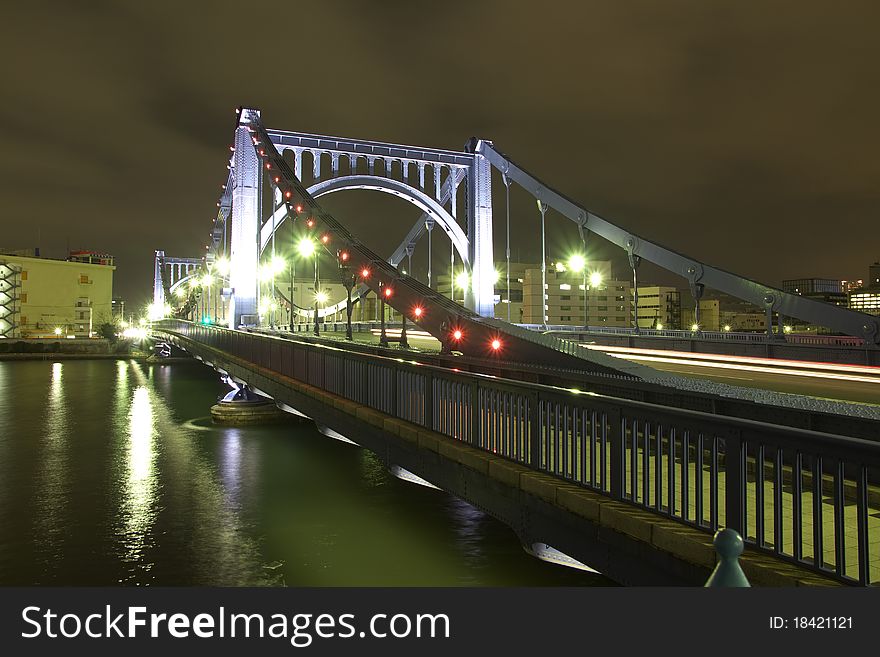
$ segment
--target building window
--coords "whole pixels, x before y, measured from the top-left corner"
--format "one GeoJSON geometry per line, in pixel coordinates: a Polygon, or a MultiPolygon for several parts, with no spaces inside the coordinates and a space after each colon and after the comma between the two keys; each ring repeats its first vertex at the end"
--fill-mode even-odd
{"type": "Polygon", "coordinates": [[[28,303],[28,293],[21,293],[21,298],[20,296],[21,303],[28,303]]]}
{"type": "Polygon", "coordinates": [[[571,299],[571,295],[561,295],[560,298],[560,300],[564,301],[569,300],[571,299]]]}
{"type": "Polygon", "coordinates": [[[560,290],[571,290],[571,285],[569,284],[567,284],[563,283],[565,284],[560,284],[559,287],[560,290]]]}
{"type": "Polygon", "coordinates": [[[21,275],[21,280],[23,281],[27,281],[28,279],[28,271],[26,270],[22,270],[21,275]]]}
{"type": "Polygon", "coordinates": [[[561,305],[560,310],[571,310],[571,306],[562,306],[561,305]]]}
{"type": "Polygon", "coordinates": [[[80,284],[88,284],[89,280],[88,275],[80,275],[80,284]]]}
{"type": "Polygon", "coordinates": [[[625,321],[625,317],[619,316],[615,318],[617,320],[615,321],[621,322],[625,321]]]}

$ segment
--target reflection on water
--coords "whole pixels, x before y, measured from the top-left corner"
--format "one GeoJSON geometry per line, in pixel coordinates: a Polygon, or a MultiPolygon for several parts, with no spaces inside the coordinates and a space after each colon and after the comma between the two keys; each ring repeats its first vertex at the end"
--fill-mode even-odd
{"type": "Polygon", "coordinates": [[[36,500],[37,511],[34,518],[38,540],[35,547],[43,569],[50,572],[56,569],[58,557],[64,551],[64,518],[67,512],[68,501],[65,488],[67,484],[67,444],[69,429],[68,405],[63,393],[64,377],[64,365],[60,362],[51,363],[50,379],[45,404],[45,413],[38,415],[44,417],[38,481],[38,494],[36,500]]]}
{"type": "Polygon", "coordinates": [[[607,585],[603,578],[550,565],[527,556],[511,530],[473,507],[441,491],[404,482],[392,476],[372,452],[322,436],[310,422],[260,427],[217,427],[204,418],[222,388],[213,372],[199,364],[150,366],[132,361],[69,361],[62,363],[0,362],[0,392],[14,379],[19,403],[0,407],[0,584],[259,585],[607,585]]]}
{"type": "Polygon", "coordinates": [[[122,525],[119,538],[122,543],[123,560],[138,565],[138,569],[144,572],[151,570],[152,565],[144,553],[152,538],[151,529],[156,517],[158,479],[155,471],[154,420],[149,388],[139,385],[132,395],[129,413],[129,444],[125,468],[126,474],[123,488],[120,513],[122,525]]]}

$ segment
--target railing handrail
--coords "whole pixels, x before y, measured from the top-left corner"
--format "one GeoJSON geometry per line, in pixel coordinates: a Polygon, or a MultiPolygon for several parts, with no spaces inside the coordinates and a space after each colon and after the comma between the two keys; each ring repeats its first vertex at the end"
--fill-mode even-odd
{"type": "Polygon", "coordinates": [[[450,368],[379,354],[348,350],[341,346],[305,341],[299,339],[260,332],[238,331],[222,327],[200,325],[182,320],[163,320],[179,322],[205,329],[248,335],[254,337],[294,343],[318,350],[332,351],[362,360],[393,363],[395,367],[423,371],[430,371],[445,376],[464,380],[491,381],[510,388],[587,397],[601,403],[637,410],[647,413],[671,415],[689,419],[695,422],[751,430],[757,432],[769,432],[787,439],[807,440],[820,446],[837,448],[844,447],[860,452],[864,450],[871,456],[877,458],[876,465],[880,466],[880,443],[865,439],[770,423],[724,415],[718,415],[691,409],[665,406],[643,401],[611,396],[601,393],[582,391],[546,384],[524,381],[464,370],[456,371],[450,368]]]}

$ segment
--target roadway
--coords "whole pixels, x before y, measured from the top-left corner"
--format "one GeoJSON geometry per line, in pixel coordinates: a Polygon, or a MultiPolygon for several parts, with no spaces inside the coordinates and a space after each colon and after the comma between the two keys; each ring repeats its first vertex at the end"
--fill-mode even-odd
{"type": "MultiPolygon", "coordinates": [[[[659,370],[679,375],[705,379],[736,386],[755,388],[841,401],[871,404],[880,404],[880,367],[784,360],[778,359],[695,353],[665,350],[619,347],[591,344],[582,344],[587,348],[605,352],[609,355],[640,363],[659,370]]],[[[434,353],[439,352],[439,342],[425,332],[409,329],[408,342],[415,351],[434,353]]],[[[376,331],[354,333],[355,342],[377,344],[378,338],[376,331]]],[[[344,333],[329,333],[322,333],[322,337],[343,340],[344,333]]],[[[388,330],[388,336],[399,336],[399,329],[388,330]]]]}

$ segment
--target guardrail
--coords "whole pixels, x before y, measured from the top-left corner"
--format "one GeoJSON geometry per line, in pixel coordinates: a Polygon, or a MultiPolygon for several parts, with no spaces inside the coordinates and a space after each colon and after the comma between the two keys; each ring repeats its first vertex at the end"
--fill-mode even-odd
{"type": "Polygon", "coordinates": [[[168,320],[156,324],[156,329],[220,351],[260,367],[329,392],[559,478],[712,533],[723,526],[737,530],[753,547],[844,581],[864,585],[880,581],[880,558],[876,546],[880,531],[880,498],[875,487],[880,471],[880,443],[566,389],[451,370],[407,360],[346,351],[342,347],[318,345],[272,336],[168,320]]]}
{"type": "MultiPolygon", "coordinates": [[[[627,327],[583,327],[567,325],[549,325],[545,328],[542,324],[519,324],[519,326],[541,332],[558,333],[597,334],[695,340],[758,343],[765,343],[769,340],[765,332],[747,332],[668,329],[639,329],[638,333],[634,329],[627,327]]],[[[820,335],[808,335],[788,333],[779,338],[775,333],[771,341],[817,346],[865,347],[864,339],[852,336],[820,335]]]]}

